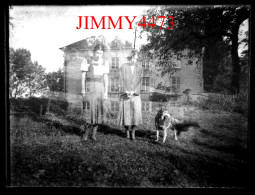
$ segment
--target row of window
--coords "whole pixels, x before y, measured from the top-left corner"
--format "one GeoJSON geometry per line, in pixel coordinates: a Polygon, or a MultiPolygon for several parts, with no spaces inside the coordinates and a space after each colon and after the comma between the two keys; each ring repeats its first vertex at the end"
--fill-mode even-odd
{"type": "MultiPolygon", "coordinates": [[[[111,107],[110,105],[111,111],[116,112],[120,111],[119,110],[119,102],[115,101],[111,101],[111,107]]],[[[151,111],[151,102],[142,102],[142,111],[151,111]]],[[[90,102],[91,101],[84,101],[83,104],[83,109],[86,110],[90,110],[91,107],[90,102]]]]}
{"type": "MultiPolygon", "coordinates": [[[[119,77],[111,77],[109,81],[109,92],[114,93],[118,93],[120,90],[120,84],[119,77]]],[[[141,80],[141,92],[148,92],[150,87],[150,77],[142,77],[141,80]]],[[[178,76],[174,76],[176,77],[172,77],[172,88],[173,88],[178,91],[179,89],[180,91],[180,77],[178,76]]],[[[86,92],[91,92],[90,78],[87,78],[85,88],[86,88],[86,92]]]]}
{"type": "MultiPolygon", "coordinates": [[[[119,57],[112,57],[112,62],[110,68],[110,69],[114,71],[115,70],[119,69],[119,57]]],[[[145,69],[149,69],[150,67],[149,59],[145,59],[143,60],[142,61],[142,68],[145,69]]],[[[176,59],[178,58],[175,56],[174,56],[172,61],[175,66],[179,68],[181,67],[181,61],[176,59]]]]}
{"type": "MultiPolygon", "coordinates": [[[[115,70],[119,69],[119,57],[112,57],[112,62],[110,68],[110,69],[114,71],[115,70]]],[[[145,69],[149,69],[149,60],[143,60],[142,63],[142,68],[145,69]]]]}

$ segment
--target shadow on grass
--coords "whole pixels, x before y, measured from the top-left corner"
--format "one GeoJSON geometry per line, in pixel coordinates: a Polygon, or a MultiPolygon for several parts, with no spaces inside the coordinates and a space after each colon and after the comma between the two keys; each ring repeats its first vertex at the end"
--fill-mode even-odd
{"type": "Polygon", "coordinates": [[[159,162],[171,162],[171,167],[175,167],[174,168],[179,171],[178,178],[173,178],[175,176],[173,170],[169,169],[172,171],[167,170],[168,177],[171,177],[173,181],[185,183],[185,181],[189,181],[194,184],[201,187],[205,186],[214,187],[243,187],[247,186],[248,176],[246,164],[238,161],[232,163],[235,158],[223,159],[220,157],[216,158],[208,154],[204,155],[199,153],[193,152],[186,153],[184,149],[170,148],[173,150],[163,150],[159,152],[150,152],[149,155],[157,161],[161,159],[159,162]]]}
{"type": "Polygon", "coordinates": [[[111,135],[117,135],[121,137],[124,137],[125,135],[125,133],[120,129],[116,129],[118,128],[111,127],[107,125],[102,124],[102,125],[99,126],[98,131],[98,132],[102,133],[106,135],[110,134],[111,135]]]}
{"type": "Polygon", "coordinates": [[[82,132],[80,128],[76,126],[70,125],[62,125],[61,127],[61,131],[62,129],[65,133],[72,134],[79,136],[83,135],[82,134],[82,132]]]}
{"type": "MultiPolygon", "coordinates": [[[[59,152],[59,143],[55,143],[45,146],[40,145],[36,145],[31,148],[31,146],[21,145],[17,145],[13,147],[13,155],[11,161],[12,168],[11,169],[12,179],[11,184],[15,186],[67,186],[78,185],[81,178],[87,180],[90,178],[83,178],[79,171],[80,166],[84,160],[80,157],[79,153],[68,150],[64,152],[59,152]]],[[[85,175],[89,177],[89,174],[85,175]]]]}
{"type": "Polygon", "coordinates": [[[202,147],[206,147],[210,149],[217,150],[217,151],[229,153],[240,157],[242,158],[247,156],[248,154],[248,153],[247,149],[242,147],[240,144],[236,143],[223,143],[221,142],[217,143],[217,141],[216,141],[212,143],[208,143],[208,141],[206,140],[193,139],[193,143],[197,145],[202,147]]]}
{"type": "MultiPolygon", "coordinates": [[[[112,127],[105,125],[100,125],[99,129],[98,127],[98,132],[100,132],[106,135],[110,134],[112,135],[116,135],[122,137],[126,137],[126,135],[125,130],[120,130],[122,129],[112,127]]],[[[148,130],[138,129],[136,128],[135,132],[135,136],[138,137],[142,138],[153,139],[152,137],[155,136],[155,132],[148,130]]]]}
{"type": "Polygon", "coordinates": [[[222,139],[222,135],[218,135],[220,134],[216,132],[213,132],[213,130],[209,130],[211,131],[205,129],[201,129],[200,132],[203,137],[211,137],[219,139],[222,139]]]}
{"type": "MultiPolygon", "coordinates": [[[[116,153],[116,150],[111,150],[101,153],[101,148],[86,151],[86,157],[82,158],[81,153],[77,150],[60,150],[59,142],[42,146],[36,145],[32,146],[20,145],[13,147],[12,166],[12,170],[13,178],[12,185],[23,186],[117,186],[142,186],[146,184],[153,186],[184,186],[188,187],[193,185],[203,187],[203,186],[234,187],[244,187],[248,178],[246,174],[245,165],[237,161],[231,165],[227,162],[233,162],[236,158],[223,159],[219,157],[210,156],[210,154],[195,153],[185,153],[174,146],[160,147],[154,148],[136,147],[132,148],[132,152],[130,152],[130,147],[123,145],[121,153],[116,153]]],[[[161,143],[155,143],[163,146],[161,143]]]]}

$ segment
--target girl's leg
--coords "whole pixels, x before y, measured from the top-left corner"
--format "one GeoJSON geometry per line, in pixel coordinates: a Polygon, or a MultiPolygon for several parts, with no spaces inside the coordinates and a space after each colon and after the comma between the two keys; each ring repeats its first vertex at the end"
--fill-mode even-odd
{"type": "Polygon", "coordinates": [[[132,140],[135,140],[135,125],[133,125],[131,126],[132,134],[132,140]]]}
{"type": "Polygon", "coordinates": [[[82,133],[81,140],[83,141],[87,141],[89,133],[90,128],[89,125],[85,124],[87,125],[82,125],[81,128],[82,133]]]}
{"type": "Polygon", "coordinates": [[[130,139],[130,135],[129,126],[124,126],[126,131],[126,138],[129,139],[130,139]]]}
{"type": "Polygon", "coordinates": [[[92,138],[95,142],[97,140],[96,137],[98,126],[99,125],[93,125],[92,136],[92,138]]]}

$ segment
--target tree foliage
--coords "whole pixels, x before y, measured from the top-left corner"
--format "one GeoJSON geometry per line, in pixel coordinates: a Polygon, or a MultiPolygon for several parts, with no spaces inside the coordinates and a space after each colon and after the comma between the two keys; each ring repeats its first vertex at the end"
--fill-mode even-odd
{"type": "Polygon", "coordinates": [[[15,98],[23,93],[24,93],[25,84],[27,79],[27,73],[32,63],[31,58],[31,52],[25,49],[19,49],[15,50],[12,48],[10,48],[10,57],[9,61],[10,65],[10,78],[10,94],[11,98],[13,95],[15,98]]]}
{"type": "Polygon", "coordinates": [[[39,65],[37,61],[35,61],[30,68],[28,72],[28,80],[29,96],[30,98],[33,95],[46,87],[45,69],[40,65],[39,65]]]}
{"type": "Polygon", "coordinates": [[[132,48],[132,43],[130,43],[130,42],[126,40],[125,43],[122,42],[119,37],[116,36],[114,40],[111,41],[110,46],[111,49],[121,49],[128,48],[132,48]]]}
{"type": "Polygon", "coordinates": [[[60,92],[64,91],[64,73],[62,69],[59,69],[59,70],[55,72],[51,72],[46,75],[47,83],[47,85],[51,91],[56,92],[60,92]]]}
{"type": "Polygon", "coordinates": [[[16,49],[10,48],[9,63],[10,66],[9,71],[9,93],[10,97],[16,97],[24,95],[30,97],[41,90],[41,89],[45,87],[45,68],[44,68],[36,62],[32,62],[31,58],[31,54],[29,50],[22,48],[16,49]]]}
{"type": "Polygon", "coordinates": [[[153,15],[157,20],[158,16],[166,16],[166,17],[162,30],[160,20],[158,20],[154,29],[150,26],[147,25],[141,33],[147,33],[149,43],[142,47],[142,51],[151,57],[159,57],[159,65],[163,67],[166,72],[170,72],[171,66],[168,66],[173,54],[177,54],[179,58],[182,57],[181,51],[187,47],[189,50],[188,56],[197,56],[201,55],[201,50],[204,46],[206,49],[210,48],[211,44],[220,40],[226,42],[229,46],[228,50],[231,55],[232,70],[231,79],[231,89],[233,93],[239,93],[239,81],[240,67],[238,53],[238,31],[241,23],[246,19],[250,17],[250,8],[246,6],[237,5],[239,6],[185,6],[187,7],[179,6],[163,6],[157,9],[153,8],[148,10],[145,23],[148,24],[153,15]],[[172,30],[166,29],[172,27],[171,22],[174,22],[174,26],[172,30]],[[173,16],[174,20],[167,18],[169,16],[173,16]]]}

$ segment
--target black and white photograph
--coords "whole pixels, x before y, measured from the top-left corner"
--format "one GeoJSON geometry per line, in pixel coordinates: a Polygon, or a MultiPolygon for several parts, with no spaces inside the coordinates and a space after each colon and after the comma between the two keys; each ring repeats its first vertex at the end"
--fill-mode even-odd
{"type": "Polygon", "coordinates": [[[6,57],[8,117],[7,142],[9,150],[8,183],[9,188],[23,187],[136,188],[198,188],[243,189],[248,187],[250,167],[249,162],[250,71],[251,5],[172,5],[8,5],[8,43],[6,57]]]}

